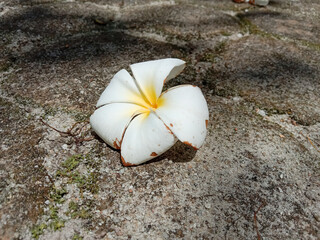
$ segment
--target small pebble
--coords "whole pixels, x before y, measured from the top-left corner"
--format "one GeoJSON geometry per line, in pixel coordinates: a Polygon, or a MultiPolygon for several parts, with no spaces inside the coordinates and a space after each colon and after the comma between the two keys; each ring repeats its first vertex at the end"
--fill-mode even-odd
{"type": "Polygon", "coordinates": [[[260,115],[264,117],[266,116],[266,112],[265,111],[260,109],[256,109],[256,112],[260,115]]]}
{"type": "Polygon", "coordinates": [[[320,215],[317,213],[312,213],[313,217],[315,218],[317,222],[320,222],[320,215]]]}

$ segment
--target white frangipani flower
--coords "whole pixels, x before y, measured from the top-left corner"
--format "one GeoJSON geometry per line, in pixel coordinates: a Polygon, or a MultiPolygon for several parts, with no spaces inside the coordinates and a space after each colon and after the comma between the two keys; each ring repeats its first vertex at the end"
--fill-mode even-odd
{"type": "Polygon", "coordinates": [[[121,149],[121,158],[124,166],[129,166],[141,164],[163,153],[175,144],[178,139],[184,143],[189,145],[198,150],[203,143],[206,135],[206,127],[208,123],[209,115],[206,101],[201,91],[198,87],[191,85],[182,85],[171,88],[162,93],[164,83],[178,75],[185,68],[185,62],[179,59],[168,58],[164,59],[144,62],[130,65],[134,78],[124,69],[120,70],[113,78],[100,97],[96,106],[97,108],[91,117],[90,122],[94,131],[108,144],[117,149],[121,149]]]}

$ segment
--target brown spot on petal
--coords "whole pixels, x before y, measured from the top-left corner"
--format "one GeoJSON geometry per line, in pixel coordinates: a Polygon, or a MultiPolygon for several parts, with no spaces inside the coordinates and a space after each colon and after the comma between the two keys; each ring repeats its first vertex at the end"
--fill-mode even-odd
{"type": "Polygon", "coordinates": [[[121,144],[117,138],[116,138],[114,142],[113,141],[113,145],[116,149],[120,149],[120,144],[121,144]]]}
{"type": "Polygon", "coordinates": [[[170,123],[170,126],[173,127],[173,125],[174,124],[170,123]]]}
{"type": "Polygon", "coordinates": [[[134,166],[135,166],[135,164],[127,163],[121,155],[121,159],[123,166],[127,167],[134,166]]]}
{"type": "Polygon", "coordinates": [[[192,144],[187,141],[184,141],[183,143],[192,147],[193,149],[198,150],[198,148],[194,147],[192,144]]]}
{"type": "Polygon", "coordinates": [[[208,124],[208,120],[205,120],[206,127],[207,129],[208,124]]]}
{"type": "Polygon", "coordinates": [[[157,153],[153,152],[149,155],[154,157],[158,155],[157,153]]]}
{"type": "Polygon", "coordinates": [[[167,128],[170,133],[170,134],[174,134],[173,133],[169,127],[165,124],[164,124],[166,128],[167,128]]]}

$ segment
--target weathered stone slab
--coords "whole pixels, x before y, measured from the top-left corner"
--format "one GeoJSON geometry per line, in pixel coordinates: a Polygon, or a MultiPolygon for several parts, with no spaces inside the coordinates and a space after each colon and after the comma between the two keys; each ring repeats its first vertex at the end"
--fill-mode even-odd
{"type": "Polygon", "coordinates": [[[117,1],[113,0],[71,1],[36,0],[28,1],[6,1],[0,1],[0,157],[0,239],[260,239],[315,239],[319,236],[320,202],[319,188],[320,130],[320,80],[319,15],[320,4],[317,0],[301,1],[271,1],[265,9],[246,4],[237,4],[232,1],[158,0],[117,1]],[[87,122],[101,93],[117,71],[133,63],[166,57],[177,57],[186,60],[187,66],[181,75],[167,83],[164,89],[181,84],[194,84],[201,88],[208,103],[210,118],[205,145],[197,151],[179,142],[165,154],[146,164],[127,169],[121,165],[119,152],[109,147],[92,132],[87,122]],[[92,141],[81,141],[88,137],[93,137],[92,141]],[[80,133],[72,137],[70,133],[80,133]]]}
{"type": "Polygon", "coordinates": [[[230,43],[223,54],[223,61],[217,64],[213,67],[213,71],[210,82],[210,75],[206,76],[214,91],[219,91],[219,88],[230,90],[230,95],[239,95],[265,109],[269,114],[286,113],[290,115],[300,124],[307,125],[311,125],[319,122],[319,115],[320,97],[318,89],[320,89],[320,82],[318,77],[320,72],[319,63],[320,57],[319,52],[289,43],[284,43],[278,40],[258,37],[248,37],[235,42],[230,43]],[[222,77],[217,74],[224,73],[222,77]]]}

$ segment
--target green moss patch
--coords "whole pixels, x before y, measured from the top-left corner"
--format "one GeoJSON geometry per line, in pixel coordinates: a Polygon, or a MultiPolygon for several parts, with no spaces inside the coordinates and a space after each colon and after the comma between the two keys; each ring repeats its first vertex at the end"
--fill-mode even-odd
{"type": "Polygon", "coordinates": [[[67,194],[68,192],[63,188],[58,189],[54,187],[50,194],[50,198],[55,202],[60,204],[64,202],[65,201],[63,197],[63,196],[67,194]]]}
{"type": "Polygon", "coordinates": [[[44,223],[40,223],[42,224],[36,225],[31,229],[31,233],[33,238],[38,239],[40,236],[41,235],[43,234],[45,228],[46,229],[48,226],[44,223]]]}
{"type": "MultiPolygon", "coordinates": [[[[92,200],[86,199],[83,196],[83,192],[89,192],[92,194],[98,193],[99,189],[98,181],[99,177],[98,169],[100,162],[95,158],[93,152],[86,155],[79,154],[73,155],[68,158],[62,163],[60,168],[57,172],[55,178],[56,181],[61,180],[62,184],[58,187],[54,186],[50,191],[49,198],[50,203],[48,204],[49,208],[46,213],[48,215],[44,219],[45,223],[43,222],[36,225],[31,229],[32,238],[38,239],[45,229],[49,229],[52,231],[57,231],[64,227],[66,222],[65,218],[74,219],[78,218],[83,219],[89,219],[93,217],[91,211],[93,204],[92,200]],[[67,189],[68,184],[74,184],[79,188],[80,194],[80,198],[82,198],[81,204],[74,201],[69,201],[68,210],[63,212],[60,208],[66,201],[66,197],[69,193],[67,189]],[[66,216],[62,220],[61,214],[66,216]]],[[[74,239],[83,239],[78,235],[74,235],[74,239]]]]}
{"type": "Polygon", "coordinates": [[[80,163],[84,160],[84,156],[80,155],[73,155],[64,162],[62,163],[62,167],[67,171],[69,172],[73,170],[78,167],[80,163]]]}
{"type": "Polygon", "coordinates": [[[66,214],[70,216],[70,217],[74,219],[75,218],[81,218],[86,219],[91,217],[91,215],[89,211],[88,206],[81,206],[77,203],[73,201],[72,200],[69,204],[69,210],[66,214]]]}
{"type": "Polygon", "coordinates": [[[81,155],[74,155],[69,158],[63,163],[62,164],[62,168],[56,172],[58,177],[63,177],[68,178],[68,183],[76,183],[77,185],[80,189],[80,191],[88,191],[94,194],[98,192],[99,191],[98,180],[98,173],[95,171],[97,163],[92,158],[89,154],[85,156],[81,155]],[[77,169],[77,168],[80,164],[80,163],[84,164],[89,171],[88,172],[90,173],[81,173],[77,169]]]}
{"type": "Polygon", "coordinates": [[[72,238],[72,240],[81,240],[84,238],[79,235],[80,234],[75,234],[72,238]]]}

